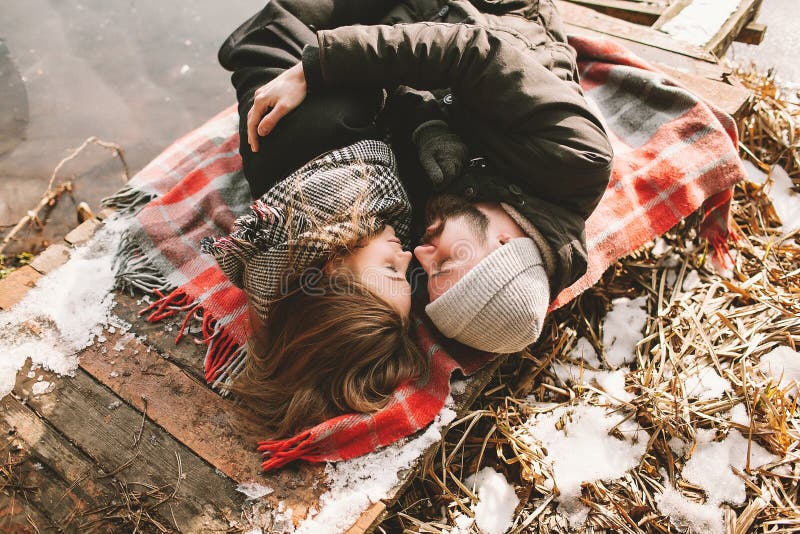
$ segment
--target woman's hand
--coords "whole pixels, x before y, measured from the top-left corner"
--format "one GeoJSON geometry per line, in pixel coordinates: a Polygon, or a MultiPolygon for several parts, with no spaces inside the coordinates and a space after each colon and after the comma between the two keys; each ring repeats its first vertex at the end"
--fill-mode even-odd
{"type": "Polygon", "coordinates": [[[283,117],[302,103],[307,93],[307,87],[303,69],[301,62],[281,73],[273,80],[256,90],[253,105],[248,114],[247,124],[248,136],[248,142],[253,152],[258,152],[259,146],[259,136],[265,136],[269,134],[283,117]]]}

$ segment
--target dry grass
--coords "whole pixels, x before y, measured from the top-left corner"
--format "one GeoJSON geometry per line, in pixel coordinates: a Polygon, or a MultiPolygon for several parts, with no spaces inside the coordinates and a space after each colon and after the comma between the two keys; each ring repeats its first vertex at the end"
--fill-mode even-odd
{"type": "MultiPolygon", "coordinates": [[[[602,355],[602,320],[615,297],[647,295],[649,318],[625,385],[635,399],[615,406],[616,411],[636,421],[651,436],[639,465],[617,480],[583,484],[581,501],[591,509],[584,529],[620,532],[679,532],[657,508],[654,497],[670,483],[689,499],[704,503],[706,493],[681,478],[681,469],[693,451],[697,429],[713,429],[720,438],[734,429],[784,460],[738,474],[745,481],[747,500],[742,506],[723,505],[727,532],[800,532],[799,484],[800,422],[797,400],[758,369],[759,359],[777,346],[800,347],[800,248],[794,236],[782,235],[769,200],[759,187],[745,182],[736,187],[733,208],[734,229],[737,235],[734,277],[725,280],[706,267],[707,248],[696,237],[694,220],[684,221],[663,237],[671,250],[656,255],[650,246],[623,259],[607,272],[602,281],[564,309],[553,314],[548,335],[529,354],[509,359],[469,413],[451,425],[435,458],[394,507],[392,515],[378,529],[387,532],[450,532],[458,515],[471,516],[476,497],[464,479],[487,465],[505,474],[520,498],[511,532],[567,532],[567,520],[557,509],[558,491],[544,449],[527,435],[524,426],[538,402],[606,404],[608,400],[596,383],[568,384],[558,379],[551,367],[554,360],[564,361],[579,337],[587,337],[602,355]],[[710,365],[733,386],[721,399],[700,399],[685,388],[686,378],[710,365]],[[741,403],[750,417],[750,425],[732,423],[727,411],[741,403]],[[692,269],[700,273],[700,284],[683,291],[683,280],[692,269]],[[676,437],[691,446],[685,455],[674,453],[668,442],[676,437]]],[[[744,82],[759,91],[754,113],[741,121],[740,130],[748,148],[743,151],[760,165],[783,164],[795,178],[799,173],[796,108],[782,100],[769,77],[739,73],[744,82]]]]}

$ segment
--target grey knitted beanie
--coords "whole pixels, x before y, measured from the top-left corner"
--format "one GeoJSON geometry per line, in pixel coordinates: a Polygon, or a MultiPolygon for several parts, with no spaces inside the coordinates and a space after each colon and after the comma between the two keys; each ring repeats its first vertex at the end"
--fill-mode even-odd
{"type": "Polygon", "coordinates": [[[550,299],[549,281],[539,249],[531,238],[524,237],[511,240],[491,253],[437,299],[426,306],[426,312],[436,326],[445,336],[477,349],[497,353],[512,353],[522,350],[537,340],[541,332],[550,299]]]}

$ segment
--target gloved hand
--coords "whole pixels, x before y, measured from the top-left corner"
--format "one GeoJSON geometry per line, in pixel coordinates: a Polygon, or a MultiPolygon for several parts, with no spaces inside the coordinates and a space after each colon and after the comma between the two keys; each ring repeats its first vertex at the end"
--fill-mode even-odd
{"type": "Polygon", "coordinates": [[[447,123],[441,120],[432,120],[422,124],[412,133],[412,139],[417,149],[420,162],[424,170],[433,184],[435,189],[441,189],[460,174],[468,159],[468,149],[460,137],[450,129],[447,123]]]}

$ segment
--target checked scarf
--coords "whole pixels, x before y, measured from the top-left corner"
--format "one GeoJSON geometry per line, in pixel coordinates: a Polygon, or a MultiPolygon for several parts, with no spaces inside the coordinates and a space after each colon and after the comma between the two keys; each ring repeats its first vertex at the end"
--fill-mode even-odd
{"type": "MultiPolygon", "coordinates": [[[[583,89],[604,118],[615,153],[613,176],[600,204],[587,223],[589,266],[587,274],[560,294],[550,308],[562,306],[596,282],[613,261],[637,249],[699,208],[705,214],[701,234],[711,242],[719,259],[725,260],[732,186],[745,176],[737,151],[737,134],[731,118],[670,81],[667,77],[620,46],[605,40],[574,38],[569,41],[577,49],[583,89]]],[[[246,212],[251,203],[238,152],[237,115],[233,106],[170,146],[107,203],[133,219],[117,256],[119,286],[154,294],[158,299],[143,311],[153,321],[173,316],[184,316],[179,341],[191,320],[200,323],[207,348],[205,374],[208,383],[223,390],[227,380],[237,372],[228,362],[244,362],[248,323],[245,295],[228,280],[212,256],[199,253],[200,238],[228,233],[237,216],[246,212]]],[[[431,373],[427,383],[406,383],[394,393],[389,404],[376,414],[352,414],[335,417],[286,440],[260,442],[258,450],[264,454],[263,469],[270,470],[296,460],[335,461],[362,455],[426,427],[443,407],[450,392],[449,377],[456,368],[469,375],[489,361],[493,356],[441,343],[433,330],[420,320],[416,327],[417,343],[431,356],[431,373]]]]}

